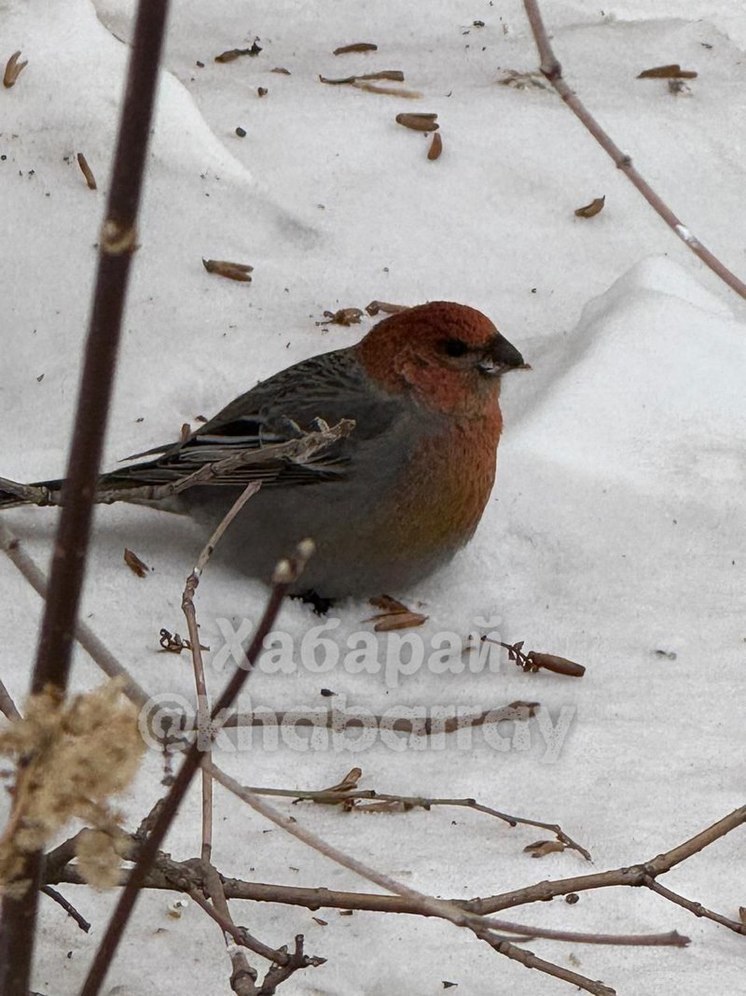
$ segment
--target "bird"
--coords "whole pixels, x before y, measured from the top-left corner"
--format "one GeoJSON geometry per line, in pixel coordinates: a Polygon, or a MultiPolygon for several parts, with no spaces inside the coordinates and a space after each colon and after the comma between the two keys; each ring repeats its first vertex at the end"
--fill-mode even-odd
{"type": "MultiPolygon", "coordinates": [[[[246,464],[181,492],[168,502],[212,531],[251,480],[262,485],[237,516],[220,542],[220,556],[246,575],[269,582],[276,563],[309,536],[316,550],[292,591],[321,601],[403,592],[445,565],[473,536],[494,486],[497,450],[503,426],[499,399],[502,374],[526,366],[521,354],[483,313],[469,306],[448,301],[433,301],[390,314],[371,329],[358,343],[304,359],[250,388],[185,439],[129,458],[135,461],[99,477],[98,492],[120,488],[126,501],[127,489],[168,484],[234,454],[286,442],[346,418],[355,422],[352,432],[304,460],[281,456],[258,465],[246,464]]],[[[24,503],[15,493],[0,490],[0,509],[24,503]]],[[[58,492],[63,482],[51,481],[36,485],[58,492]]]]}

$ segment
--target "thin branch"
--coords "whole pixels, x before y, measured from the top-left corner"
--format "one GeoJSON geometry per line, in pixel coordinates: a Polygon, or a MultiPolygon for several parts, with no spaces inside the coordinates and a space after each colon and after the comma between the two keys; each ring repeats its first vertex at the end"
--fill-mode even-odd
{"type": "Polygon", "coordinates": [[[519,825],[530,826],[551,831],[566,847],[578,851],[586,860],[591,861],[590,853],[566,834],[558,824],[553,824],[510,815],[479,803],[474,798],[442,798],[422,796],[408,796],[380,792],[374,789],[362,790],[354,789],[335,792],[326,790],[310,791],[264,787],[247,786],[247,790],[259,796],[289,797],[298,800],[311,801],[318,804],[339,805],[348,801],[365,800],[373,800],[400,804],[404,809],[419,808],[429,810],[434,807],[447,806],[467,808],[497,818],[512,827],[519,825]]]}
{"type": "Polygon", "coordinates": [[[71,917],[83,931],[87,933],[90,931],[91,925],[77,910],[71,903],[55,889],[48,885],[42,885],[40,891],[46,895],[63,908],[70,918],[71,917]]]}
{"type": "Polygon", "coordinates": [[[214,779],[268,819],[325,856],[387,890],[417,903],[422,911],[468,929],[499,953],[545,973],[564,980],[596,996],[614,996],[614,991],[603,984],[567,970],[537,957],[530,952],[518,949],[506,938],[494,933],[495,930],[507,930],[530,936],[538,936],[538,929],[472,916],[456,905],[419,892],[398,882],[334,847],[311,832],[292,821],[216,767],[207,758],[202,762],[210,766],[214,779]]]}
{"type": "MultiPolygon", "coordinates": [[[[596,874],[542,882],[532,886],[497,895],[468,901],[467,907],[480,914],[487,914],[534,902],[541,902],[570,893],[614,886],[649,886],[649,880],[653,880],[718,840],[746,822],[746,806],[743,806],[676,847],[647,861],[596,874]]],[[[746,927],[740,931],[746,934],[746,927]]]]}
{"type": "Polygon", "coordinates": [[[649,878],[643,883],[647,888],[673,903],[687,910],[697,917],[709,919],[741,935],[746,935],[746,923],[728,918],[708,909],[698,902],[689,900],[658,883],[655,879],[649,878]]]}
{"type": "Polygon", "coordinates": [[[0,678],[0,710],[5,717],[10,721],[20,720],[22,717],[5,685],[0,678]]]}
{"type": "MultiPolygon", "coordinates": [[[[75,628],[85,571],[96,483],[99,472],[115,370],[131,260],[137,242],[136,223],[146,159],[168,0],[144,0],[139,5],[105,219],[100,237],[97,275],[64,490],[66,501],[57,529],[50,578],[31,687],[34,694],[51,685],[63,696],[67,686],[75,628]]],[[[29,990],[41,869],[41,851],[29,853],[18,878],[30,882],[21,897],[10,890],[4,894],[0,930],[0,991],[6,996],[25,996],[29,990]]]]}
{"type": "MultiPolygon", "coordinates": [[[[232,931],[223,927],[224,939],[231,963],[230,987],[239,996],[256,996],[257,990],[255,983],[257,979],[257,972],[250,964],[242,947],[249,944],[234,946],[230,943],[233,938],[232,931]]],[[[206,887],[212,900],[212,907],[226,927],[235,927],[218,873],[209,861],[203,859],[203,864],[206,887]]],[[[209,903],[202,907],[208,909],[209,903]]],[[[210,790],[213,785],[210,780],[210,790]]]]}
{"type": "MultiPolygon", "coordinates": [[[[138,858],[110,920],[82,989],[81,996],[95,996],[99,991],[149,870],[202,759],[202,745],[197,737],[187,752],[153,827],[141,848],[138,858]]],[[[244,666],[236,669],[211,711],[211,721],[215,722],[232,703],[242,688],[263,648],[264,639],[273,627],[288,588],[301,572],[306,559],[313,550],[307,541],[299,547],[298,555],[295,562],[283,561],[276,567],[271,595],[246,655],[244,666]]]]}
{"type": "Polygon", "coordinates": [[[563,100],[637,189],[656,212],[685,244],[721,279],[740,296],[746,298],[746,284],[724,265],[683,223],[633,166],[631,157],[620,149],[603,129],[563,78],[561,65],[557,59],[550,43],[537,0],[524,0],[525,9],[535,39],[541,62],[540,70],[563,100]]]}
{"type": "MultiPolygon", "coordinates": [[[[111,678],[121,678],[124,682],[122,691],[139,709],[144,707],[150,702],[150,696],[118,661],[106,646],[86,623],[79,619],[75,627],[75,638],[104,673],[111,678]]],[[[19,540],[0,519],[0,549],[4,552],[41,598],[46,599],[48,590],[47,579],[39,567],[25,551],[19,540]]]]}
{"type": "MultiPolygon", "coordinates": [[[[280,461],[304,464],[316,454],[352,432],[356,423],[349,419],[343,419],[333,427],[327,426],[286,442],[262,447],[242,449],[220,460],[204,464],[193,472],[173,481],[158,485],[147,485],[115,488],[97,487],[93,498],[96,504],[110,504],[121,501],[134,502],[155,502],[170,498],[196,486],[221,484],[221,480],[244,468],[259,467],[280,461]]],[[[0,477],[0,490],[17,496],[17,503],[6,502],[4,507],[11,508],[15,505],[63,506],[67,500],[65,491],[52,490],[45,485],[24,484],[0,477]]]]}

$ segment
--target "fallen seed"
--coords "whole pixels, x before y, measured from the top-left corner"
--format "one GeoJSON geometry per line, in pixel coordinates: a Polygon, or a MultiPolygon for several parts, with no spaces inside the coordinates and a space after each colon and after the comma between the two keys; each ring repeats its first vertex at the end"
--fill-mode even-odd
{"type": "Polygon", "coordinates": [[[28,64],[27,60],[22,62],[18,61],[21,55],[21,51],[19,50],[11,55],[6,64],[3,79],[3,84],[5,88],[12,88],[23,70],[28,64]]]}
{"type": "Polygon", "coordinates": [[[650,78],[667,78],[690,79],[697,78],[698,74],[696,71],[682,70],[679,64],[668,64],[643,71],[637,75],[637,79],[650,78]]]}
{"type": "Polygon", "coordinates": [[[437,120],[437,114],[431,113],[401,113],[396,115],[396,122],[409,129],[424,132],[436,131],[439,127],[437,120]]]}
{"type": "Polygon", "coordinates": [[[441,155],[443,146],[441,134],[437,131],[433,136],[427,155],[428,161],[436,161],[441,155]]]}
{"type": "Polygon", "coordinates": [[[76,158],[79,166],[89,189],[93,190],[97,190],[97,184],[92,171],[83,153],[78,153],[76,158]]]}
{"type": "Polygon", "coordinates": [[[578,217],[586,218],[590,218],[600,213],[604,206],[605,202],[605,195],[599,198],[596,198],[590,203],[575,210],[574,214],[578,217]]]}
{"type": "Polygon", "coordinates": [[[214,273],[233,280],[241,282],[251,282],[252,278],[250,274],[253,270],[253,266],[249,265],[221,260],[215,260],[202,258],[204,268],[210,273],[214,273]]]}
{"type": "Polygon", "coordinates": [[[332,53],[336,56],[348,53],[377,51],[378,47],[377,44],[361,42],[359,43],[354,43],[336,48],[332,53]]]}

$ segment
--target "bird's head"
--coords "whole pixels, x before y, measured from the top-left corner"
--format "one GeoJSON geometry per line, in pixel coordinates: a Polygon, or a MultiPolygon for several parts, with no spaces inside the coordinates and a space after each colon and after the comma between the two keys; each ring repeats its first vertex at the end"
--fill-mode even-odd
{"type": "Polygon", "coordinates": [[[419,403],[445,414],[477,418],[496,408],[501,375],[509,370],[525,366],[522,355],[497,329],[485,315],[473,308],[451,302],[430,302],[392,315],[375,326],[357,346],[361,362],[369,375],[382,387],[392,393],[412,393],[419,403]]]}

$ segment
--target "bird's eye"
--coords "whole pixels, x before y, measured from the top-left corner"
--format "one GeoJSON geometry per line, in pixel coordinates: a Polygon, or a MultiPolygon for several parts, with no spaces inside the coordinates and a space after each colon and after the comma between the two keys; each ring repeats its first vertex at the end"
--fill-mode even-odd
{"type": "Polygon", "coordinates": [[[460,357],[466,354],[469,347],[463,340],[454,338],[445,340],[443,344],[444,353],[451,357],[460,357]]]}

